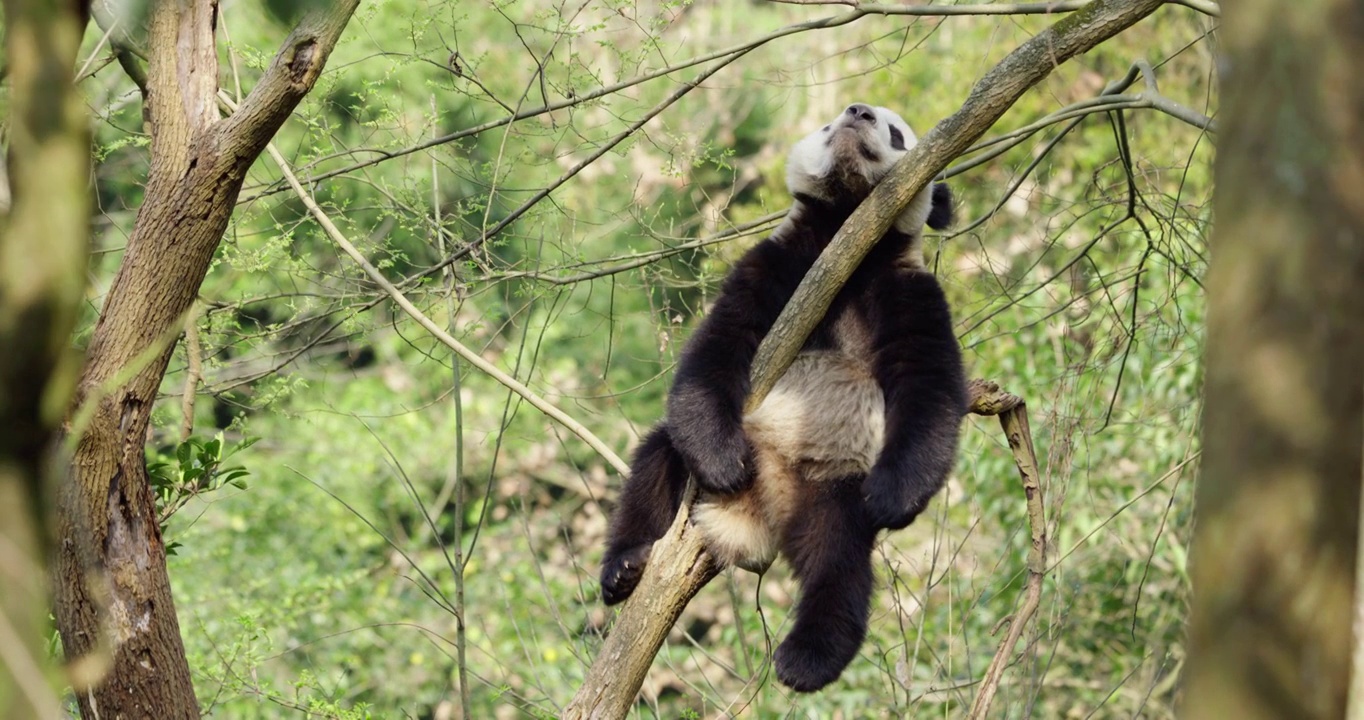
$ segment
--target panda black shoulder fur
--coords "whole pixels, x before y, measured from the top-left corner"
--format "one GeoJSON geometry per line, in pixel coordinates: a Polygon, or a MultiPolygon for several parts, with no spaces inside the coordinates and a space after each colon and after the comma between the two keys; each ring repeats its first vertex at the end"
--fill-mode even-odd
{"type": "Polygon", "coordinates": [[[669,397],[666,417],[638,448],[612,524],[602,571],[602,592],[606,604],[620,603],[634,591],[654,542],[666,532],[677,512],[689,471],[704,491],[694,516],[713,554],[725,564],[764,570],[780,551],[802,583],[794,626],[775,653],[776,676],[796,691],[814,691],[837,679],[864,641],[873,586],[872,550],[878,530],[903,528],[915,519],[943,484],[953,464],[966,393],[962,362],[944,293],[924,264],[922,227],[947,228],[952,218],[950,191],[940,183],[917,196],[853,274],[792,365],[756,411],[743,415],[754,353],[804,275],[855,208],[917,140],[903,119],[885,108],[854,104],[828,125],[798,142],[788,158],[787,183],[796,201],[783,224],[736,263],[711,311],[685,346],[669,397]]]}

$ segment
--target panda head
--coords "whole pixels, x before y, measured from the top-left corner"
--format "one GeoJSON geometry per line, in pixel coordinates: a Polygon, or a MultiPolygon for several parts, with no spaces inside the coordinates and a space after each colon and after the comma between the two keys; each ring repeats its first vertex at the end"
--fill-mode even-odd
{"type": "MultiPolygon", "coordinates": [[[[787,166],[787,182],[789,190],[799,203],[828,205],[849,211],[862,201],[890,171],[898,160],[917,144],[917,138],[906,122],[896,113],[886,108],[856,103],[850,105],[831,122],[798,142],[789,155],[787,166]]],[[[952,222],[951,193],[946,185],[935,184],[915,197],[894,223],[895,229],[918,238],[925,223],[937,230],[946,229],[952,222]]]]}

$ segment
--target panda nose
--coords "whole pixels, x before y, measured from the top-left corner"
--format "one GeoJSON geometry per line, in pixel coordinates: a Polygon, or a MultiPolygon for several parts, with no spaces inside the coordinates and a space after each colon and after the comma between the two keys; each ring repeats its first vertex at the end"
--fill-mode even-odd
{"type": "Polygon", "coordinates": [[[872,107],[863,103],[858,103],[849,106],[846,110],[847,114],[855,119],[865,121],[874,125],[876,122],[876,116],[872,107]]]}

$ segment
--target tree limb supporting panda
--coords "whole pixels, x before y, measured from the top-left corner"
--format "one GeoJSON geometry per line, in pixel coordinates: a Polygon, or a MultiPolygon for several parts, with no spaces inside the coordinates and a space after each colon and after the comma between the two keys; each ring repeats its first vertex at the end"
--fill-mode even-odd
{"type": "Polygon", "coordinates": [[[755,411],[743,413],[752,363],[758,346],[811,266],[851,213],[917,140],[903,120],[889,109],[854,103],[829,125],[797,142],[787,161],[787,184],[796,201],[784,223],[737,262],[715,304],[683,350],[664,419],[638,448],[612,524],[602,571],[602,594],[607,605],[624,601],[635,589],[654,543],[667,531],[680,506],[689,473],[703,490],[693,515],[712,555],[725,564],[761,571],[782,553],[802,584],[794,625],[775,653],[776,676],[797,691],[814,691],[837,679],[864,641],[873,586],[872,552],[877,531],[907,527],[940,489],[953,465],[960,422],[968,401],[961,359],[945,295],[923,262],[922,227],[945,229],[953,218],[948,187],[938,183],[916,196],[849,279],[786,373],[755,411]]]}

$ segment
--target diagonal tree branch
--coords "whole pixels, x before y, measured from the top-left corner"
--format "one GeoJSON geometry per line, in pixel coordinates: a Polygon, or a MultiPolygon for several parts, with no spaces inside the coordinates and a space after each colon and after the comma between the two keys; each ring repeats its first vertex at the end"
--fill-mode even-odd
{"type": "Polygon", "coordinates": [[[329,55],[358,5],[360,0],[337,0],[333,2],[313,3],[314,8],[305,15],[286,39],[260,80],[225,123],[223,132],[225,145],[253,159],[264,150],[265,146],[301,100],[311,89],[322,72],[329,55]]]}
{"type": "Polygon", "coordinates": [[[145,103],[147,97],[147,71],[143,64],[144,56],[132,46],[126,27],[121,27],[119,18],[111,16],[109,4],[103,0],[94,0],[90,5],[91,16],[95,21],[98,27],[109,35],[109,42],[116,59],[126,74],[136,85],[145,103]]]}

